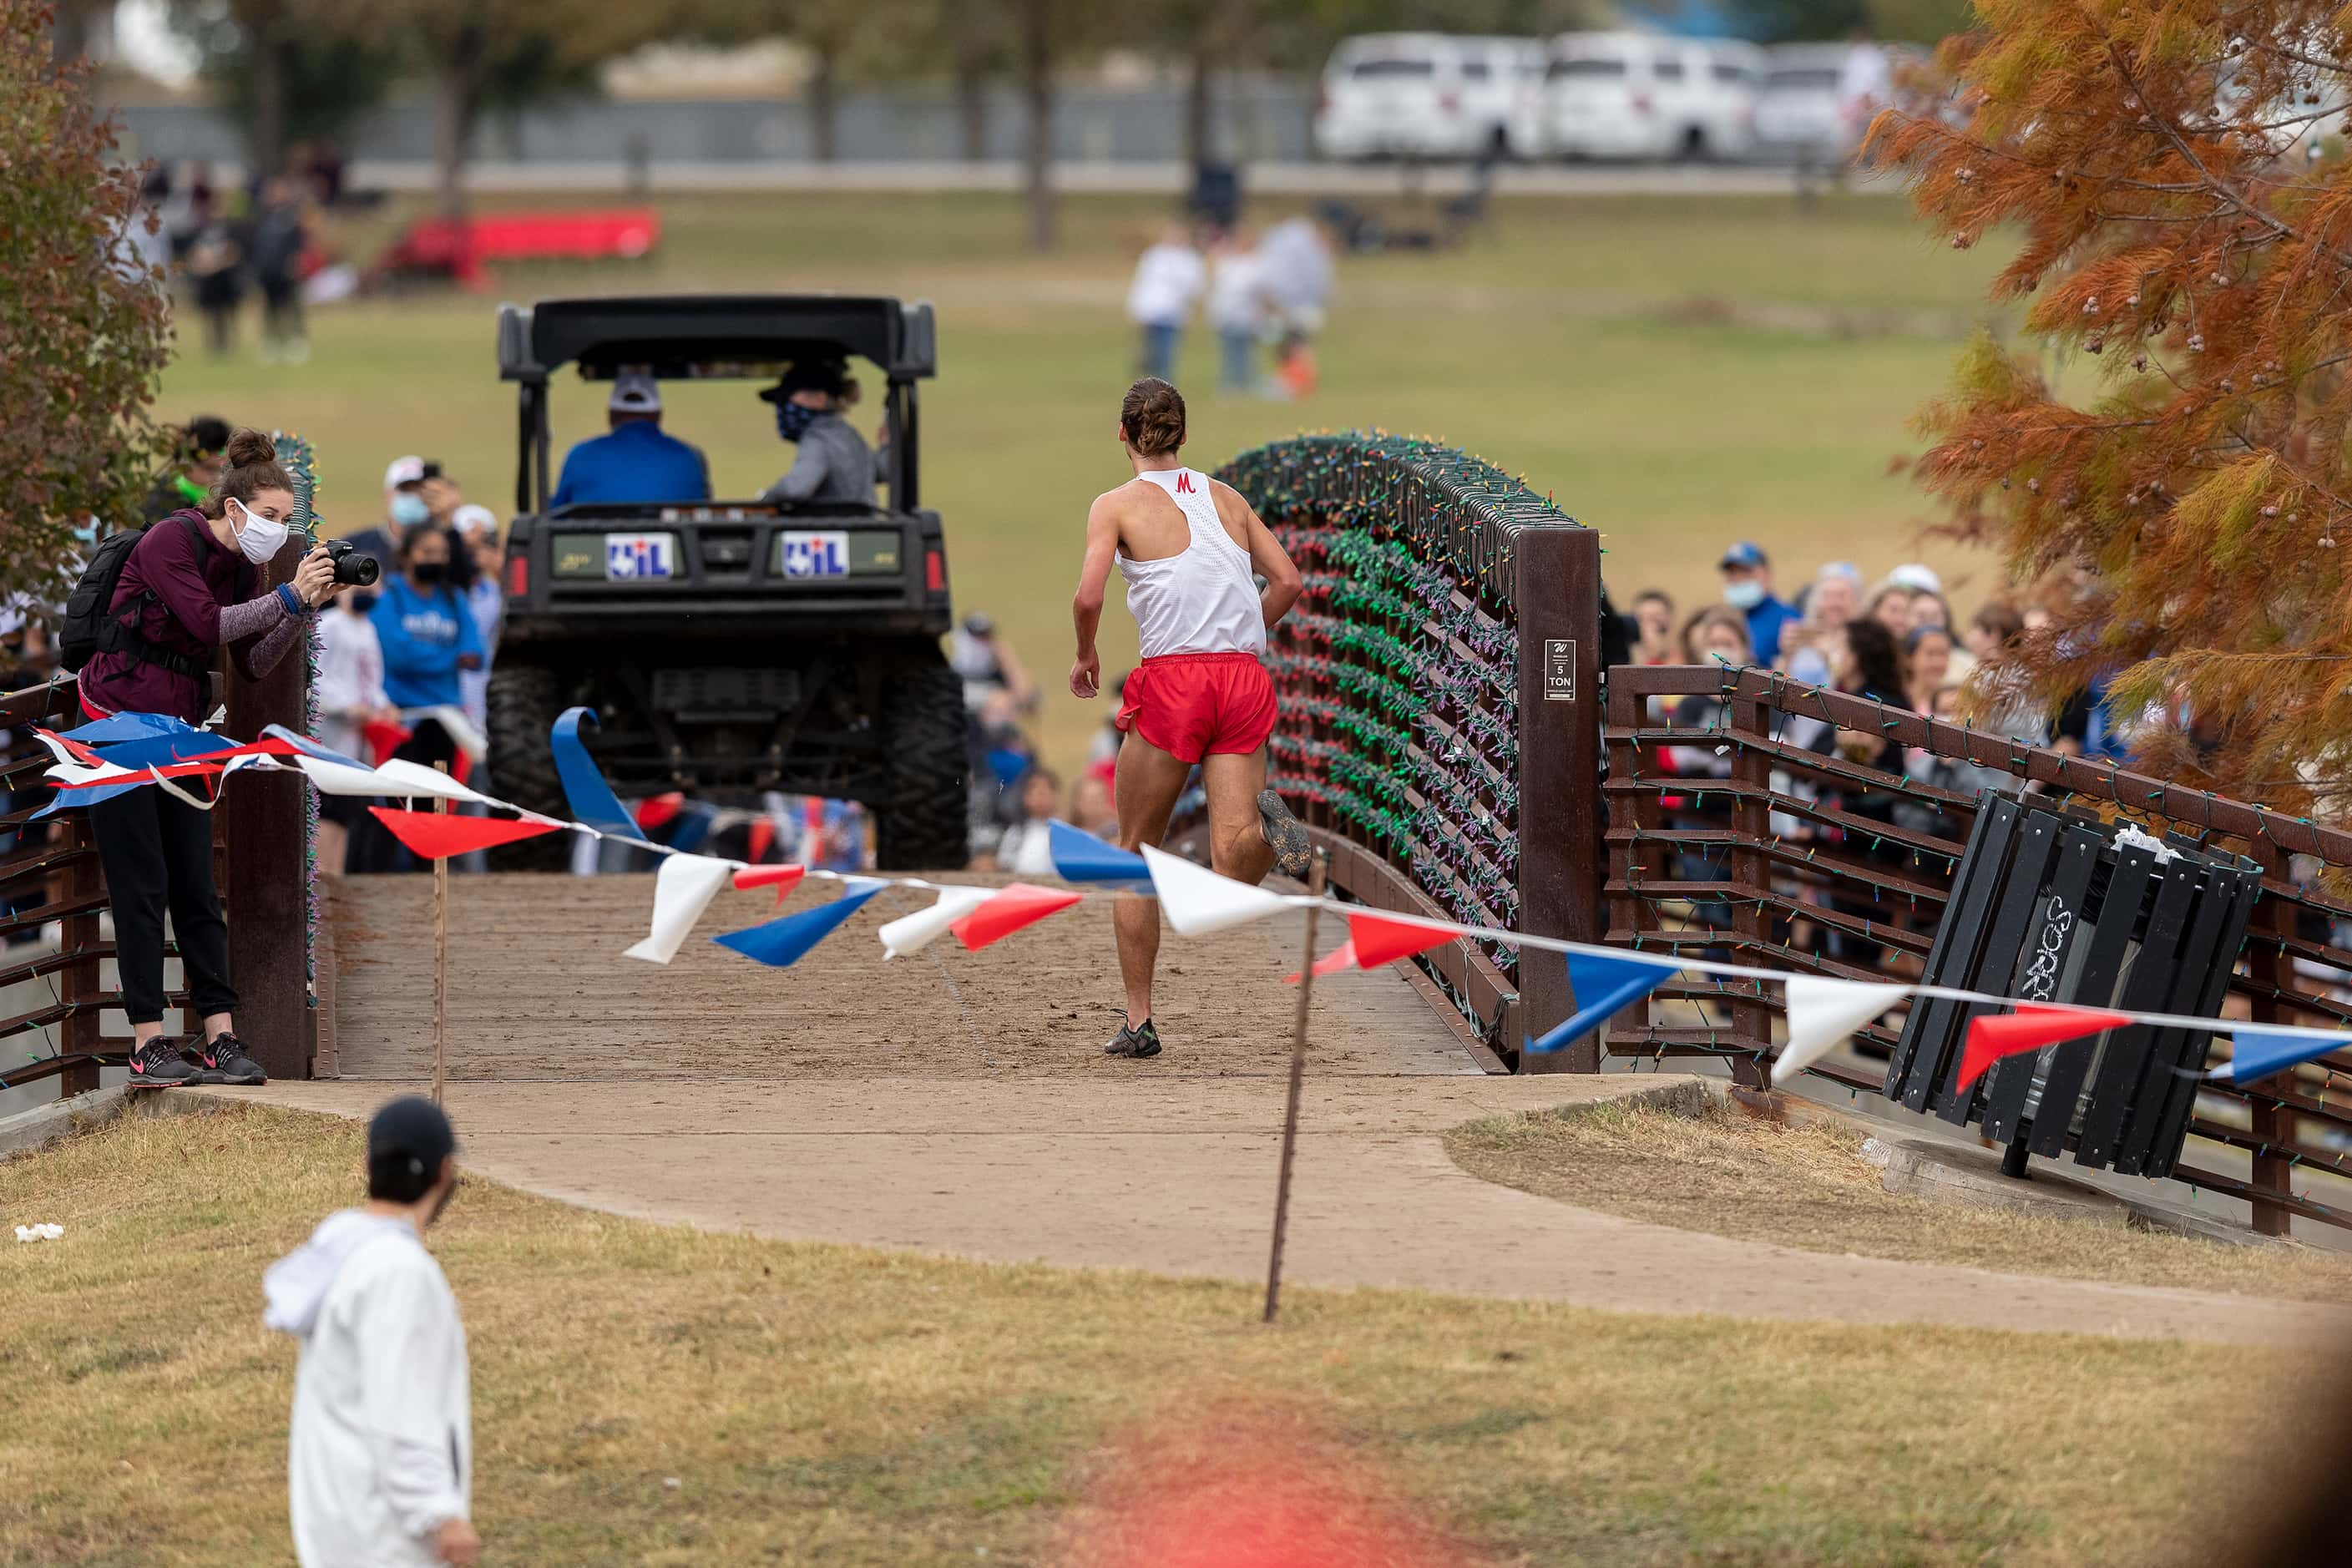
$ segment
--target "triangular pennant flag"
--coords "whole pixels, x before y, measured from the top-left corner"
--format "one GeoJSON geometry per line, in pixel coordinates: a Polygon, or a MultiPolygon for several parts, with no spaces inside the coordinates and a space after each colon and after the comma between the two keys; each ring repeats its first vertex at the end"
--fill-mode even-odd
{"type": "Polygon", "coordinates": [[[773,968],[790,966],[830,934],[875,895],[890,885],[887,881],[863,878],[845,879],[841,896],[829,902],[745,930],[721,934],[712,941],[773,968]]]}
{"type": "Polygon", "coordinates": [[[1141,847],[1155,892],[1171,926],[1181,935],[1206,934],[1266,918],[1288,906],[1289,899],[1220,875],[1150,845],[1141,847]]]}
{"type": "Polygon", "coordinates": [[[379,763],[391,758],[400,748],[413,738],[413,731],[393,721],[375,719],[363,721],[361,726],[361,737],[373,761],[379,763]]]}
{"type": "Polygon", "coordinates": [[[1356,965],[1368,971],[1458,940],[1456,933],[1412,922],[1350,910],[1346,917],[1356,965]]]}
{"type": "Polygon", "coordinates": [[[633,817],[640,828],[648,833],[657,830],[677,817],[685,808],[686,798],[683,793],[673,791],[649,797],[639,802],[633,817]]]}
{"type": "Polygon", "coordinates": [[[885,923],[878,931],[887,960],[919,952],[960,921],[994,898],[997,889],[982,887],[953,886],[940,888],[934,905],[885,923]]]}
{"type": "MultiPolygon", "coordinates": [[[[1351,937],[1324,957],[1317,961],[1312,967],[1314,974],[1319,978],[1344,970],[1359,967],[1355,946],[1351,937]]],[[[1298,984],[1302,978],[1301,973],[1294,972],[1286,977],[1286,984],[1298,984]]]]}
{"type": "Polygon", "coordinates": [[[975,951],[1082,900],[1083,895],[1074,890],[1047,889],[1016,881],[996,890],[991,898],[950,927],[967,951],[975,951]]]}
{"type": "Polygon", "coordinates": [[[591,827],[607,835],[645,842],[645,835],[623,808],[586,751],[579,733],[582,723],[595,727],[593,711],[583,706],[569,709],[556,720],[550,732],[551,750],[566,799],[574,816],[591,827]]]}
{"type": "Polygon", "coordinates": [[[1771,1077],[1775,1086],[1790,1081],[1826,1053],[1910,994],[1906,986],[1793,974],[1785,982],[1788,1037],[1772,1067],[1771,1077]]]}
{"type": "Polygon", "coordinates": [[[734,873],[733,885],[737,890],[748,890],[772,886],[776,889],[776,903],[780,906],[806,876],[806,867],[795,865],[752,866],[734,873]]]}
{"type": "Polygon", "coordinates": [[[395,758],[380,764],[374,771],[379,779],[390,786],[389,793],[401,797],[441,798],[483,805],[501,805],[476,792],[451,775],[411,760],[395,758]]]}
{"type": "Polygon", "coordinates": [[[730,862],[698,856],[672,855],[665,857],[658,870],[649,937],[628,949],[624,955],[667,965],[710,901],[730,879],[730,862]]]}
{"type": "Polygon", "coordinates": [[[1644,996],[1677,972],[1674,963],[1570,952],[1567,956],[1567,970],[1577,1010],[1569,1019],[1528,1045],[1527,1049],[1538,1054],[1558,1050],[1603,1025],[1619,1011],[1644,996]]]}
{"type": "Polygon", "coordinates": [[[294,754],[311,757],[360,769],[365,765],[357,759],[334,751],[306,736],[299,734],[281,725],[274,724],[264,725],[263,735],[288,742],[294,754]]]}
{"type": "MultiPolygon", "coordinates": [[[[205,731],[184,730],[97,746],[99,759],[105,763],[133,769],[193,761],[216,753],[235,744],[227,738],[205,731]]],[[[86,741],[85,735],[77,731],[77,739],[86,741]]]]}
{"type": "Polygon", "coordinates": [[[384,780],[376,770],[341,761],[330,761],[306,752],[293,759],[297,766],[321,793],[341,796],[390,797],[402,793],[392,782],[384,780]]]}
{"type": "Polygon", "coordinates": [[[434,860],[535,837],[561,830],[562,825],[543,820],[478,817],[373,806],[368,809],[404,847],[422,858],[434,860]]]}
{"type": "Polygon", "coordinates": [[[117,742],[147,739],[161,735],[194,733],[195,727],[176,717],[135,711],[121,711],[108,718],[86,722],[72,731],[76,742],[91,746],[101,746],[117,742]]]}
{"type": "Polygon", "coordinates": [[[2352,1046],[2352,1036],[2319,1037],[2263,1030],[2242,1025],[2234,1028],[2232,1059],[2211,1070],[2208,1077],[2242,1085],[2352,1046]]]}
{"type": "Polygon", "coordinates": [[[1142,857],[1117,847],[1057,818],[1048,822],[1049,848],[1056,876],[1069,882],[1139,881],[1150,879],[1150,871],[1142,857]]]}
{"type": "Polygon", "coordinates": [[[1979,1016],[1969,1023],[1957,1087],[1965,1091],[1999,1059],[2049,1045],[2093,1035],[2130,1023],[2129,1016],[2118,1013],[2067,1007],[2046,1007],[2020,1005],[2014,1013],[1979,1016]]]}

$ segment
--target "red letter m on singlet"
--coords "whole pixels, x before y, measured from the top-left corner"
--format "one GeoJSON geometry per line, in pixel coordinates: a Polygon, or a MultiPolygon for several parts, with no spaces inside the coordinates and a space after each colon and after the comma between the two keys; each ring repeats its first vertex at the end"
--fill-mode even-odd
{"type": "Polygon", "coordinates": [[[1193,489],[1189,470],[1180,470],[1177,480],[1176,489],[1179,493],[1192,493],[1193,489]]]}

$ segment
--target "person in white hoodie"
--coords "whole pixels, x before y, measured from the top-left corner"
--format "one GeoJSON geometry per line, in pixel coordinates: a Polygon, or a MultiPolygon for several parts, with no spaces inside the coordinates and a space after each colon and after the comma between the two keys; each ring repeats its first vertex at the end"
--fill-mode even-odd
{"type": "Polygon", "coordinates": [[[369,1127],[367,1205],[330,1215],[304,1245],[272,1266],[265,1275],[266,1324],[301,1341],[292,1408],[289,1467],[291,1526],[297,1557],[304,1568],[466,1568],[477,1562],[480,1543],[470,1523],[470,1396],[466,1340],[454,1296],[423,1237],[458,1184],[454,1133],[444,1113],[425,1099],[404,1096],[383,1106],[369,1127]]]}

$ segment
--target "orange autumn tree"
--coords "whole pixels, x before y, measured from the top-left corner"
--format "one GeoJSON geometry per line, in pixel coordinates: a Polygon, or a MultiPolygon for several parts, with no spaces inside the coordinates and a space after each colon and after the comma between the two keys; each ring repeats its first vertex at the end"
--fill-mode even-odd
{"type": "Polygon", "coordinates": [[[1879,117],[1867,156],[1903,174],[1922,217],[1954,247],[2019,244],[1991,293],[2025,305],[2023,329],[2042,352],[2016,357],[1983,336],[1962,355],[1953,393],[1923,409],[1917,479],[1948,507],[1954,533],[1996,547],[2019,583],[2070,573],[2078,585],[1996,672],[2053,705],[2106,680],[2110,711],[2134,717],[2134,754],[2149,771],[2303,813],[2341,809],[2352,748],[2352,164],[2345,158],[2345,109],[2352,98],[2352,6],[2296,0],[1976,0],[1977,30],[1946,40],[1916,99],[1879,117]]]}

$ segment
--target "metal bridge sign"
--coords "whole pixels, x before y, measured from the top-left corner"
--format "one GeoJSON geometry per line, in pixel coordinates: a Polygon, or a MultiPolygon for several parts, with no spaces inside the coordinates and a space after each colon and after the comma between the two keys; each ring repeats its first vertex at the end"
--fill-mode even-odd
{"type": "Polygon", "coordinates": [[[1576,666],[1577,642],[1573,639],[1555,639],[1545,641],[1544,695],[1546,700],[1573,701],[1576,698],[1576,666]]]}

